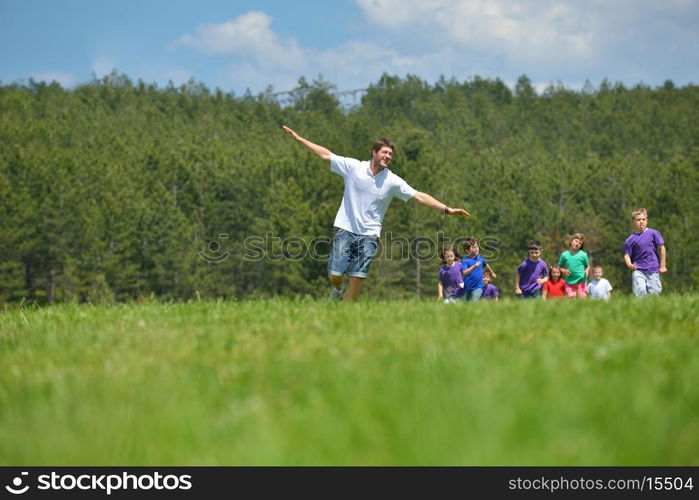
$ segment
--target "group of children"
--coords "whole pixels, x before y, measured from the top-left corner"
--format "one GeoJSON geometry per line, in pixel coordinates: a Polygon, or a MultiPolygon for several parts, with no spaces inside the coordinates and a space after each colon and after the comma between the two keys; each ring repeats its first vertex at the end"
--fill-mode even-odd
{"type": "MultiPolygon", "coordinates": [[[[588,297],[605,300],[611,299],[612,286],[603,276],[602,266],[593,266],[592,271],[592,281],[587,282],[590,271],[589,257],[584,250],[584,234],[574,233],[569,240],[569,248],[561,254],[557,264],[549,267],[541,257],[543,245],[535,239],[528,243],[528,257],[517,267],[515,278],[515,294],[523,299],[546,299],[559,297],[580,298],[588,297]]],[[[492,282],[497,276],[480,252],[477,238],[467,236],[462,243],[464,257],[460,259],[453,245],[445,245],[440,255],[444,265],[439,269],[438,298],[446,303],[453,303],[459,300],[476,301],[482,298],[498,301],[500,292],[492,282]]],[[[648,216],[645,208],[640,208],[632,212],[632,220],[636,230],[626,239],[624,246],[624,260],[632,275],[632,290],[637,297],[662,293],[662,286],[659,275],[666,272],[666,252],[663,237],[658,231],[647,227],[648,216]]]]}

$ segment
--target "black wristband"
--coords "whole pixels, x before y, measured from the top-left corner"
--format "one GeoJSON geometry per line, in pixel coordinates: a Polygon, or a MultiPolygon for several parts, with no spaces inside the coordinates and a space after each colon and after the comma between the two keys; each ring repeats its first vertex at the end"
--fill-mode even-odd
{"type": "Polygon", "coordinates": [[[446,204],[444,208],[444,213],[447,214],[448,214],[448,210],[449,208],[446,204]]]}

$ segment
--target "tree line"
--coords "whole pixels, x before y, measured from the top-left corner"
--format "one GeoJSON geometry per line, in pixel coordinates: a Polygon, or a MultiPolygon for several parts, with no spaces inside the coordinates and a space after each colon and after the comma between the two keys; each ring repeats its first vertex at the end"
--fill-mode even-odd
{"type": "Polygon", "coordinates": [[[578,92],[556,84],[538,92],[524,75],[512,90],[499,79],[473,77],[464,81],[441,79],[432,85],[416,76],[382,76],[352,109],[341,106],[330,83],[320,78],[309,83],[304,78],[283,106],[267,93],[239,96],[193,81],[163,88],[115,72],[70,90],[46,81],[0,85],[0,303],[113,302],[151,298],[181,300],[212,297],[323,296],[327,293],[325,260],[344,184],[323,163],[288,139],[279,126],[286,123],[311,140],[341,155],[368,160],[372,141],[383,135],[397,143],[393,170],[415,188],[471,212],[470,219],[447,218],[415,203],[393,202],[384,222],[381,257],[374,262],[365,290],[371,299],[435,297],[440,244],[470,235],[484,240],[503,295],[512,295],[514,270],[526,255],[526,242],[536,238],[544,244],[543,260],[554,264],[572,232],[585,233],[587,251],[621,294],[631,289],[621,252],[625,238],[631,231],[630,212],[641,205],[649,210],[649,226],[662,231],[668,249],[668,273],[663,277],[667,292],[691,292],[699,280],[699,264],[692,254],[699,222],[699,88],[694,85],[679,87],[669,81],[657,88],[604,81],[596,88],[589,84],[578,92]]]}

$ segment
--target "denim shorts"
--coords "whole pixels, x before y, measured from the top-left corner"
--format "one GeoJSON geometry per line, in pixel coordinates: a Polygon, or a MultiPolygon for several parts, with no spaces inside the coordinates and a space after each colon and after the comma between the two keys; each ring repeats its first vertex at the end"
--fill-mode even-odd
{"type": "Polygon", "coordinates": [[[651,273],[638,270],[632,271],[632,289],[635,296],[640,297],[650,295],[656,295],[662,293],[662,285],[659,273],[657,272],[651,273]]]}
{"type": "Polygon", "coordinates": [[[484,288],[477,288],[469,291],[465,291],[461,297],[462,300],[467,301],[479,301],[482,297],[483,292],[484,288]]]}
{"type": "Polygon", "coordinates": [[[330,258],[328,262],[328,274],[338,276],[343,276],[346,272],[352,277],[366,278],[371,263],[378,250],[378,237],[370,235],[360,235],[338,228],[334,236],[330,258]]]}

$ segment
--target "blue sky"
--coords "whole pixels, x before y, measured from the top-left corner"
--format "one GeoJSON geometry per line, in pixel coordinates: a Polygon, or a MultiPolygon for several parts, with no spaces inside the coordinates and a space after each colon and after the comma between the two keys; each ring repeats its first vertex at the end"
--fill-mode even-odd
{"type": "Polygon", "coordinates": [[[277,91],[291,90],[302,76],[313,81],[319,74],[342,90],[365,88],[385,72],[394,75],[414,74],[433,84],[441,75],[463,81],[474,76],[500,78],[511,86],[524,73],[540,88],[553,83],[579,90],[587,79],[596,87],[604,78],[630,85],[642,83],[656,87],[669,78],[679,85],[699,84],[699,0],[299,0],[295,2],[271,0],[148,0],[108,2],[103,0],[0,0],[0,81],[4,83],[54,79],[68,88],[107,74],[114,68],[134,79],[165,86],[170,81],[178,85],[193,77],[211,87],[242,94],[249,88],[255,95],[270,85],[277,91]]]}

